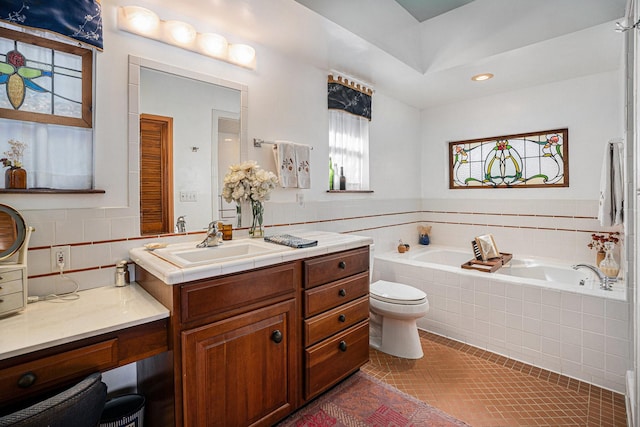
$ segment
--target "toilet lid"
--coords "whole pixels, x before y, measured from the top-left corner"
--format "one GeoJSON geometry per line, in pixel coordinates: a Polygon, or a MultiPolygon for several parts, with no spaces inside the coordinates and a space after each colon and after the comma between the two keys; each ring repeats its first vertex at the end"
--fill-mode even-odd
{"type": "Polygon", "coordinates": [[[415,305],[425,303],[427,295],[422,291],[411,286],[389,281],[380,280],[370,285],[370,296],[375,299],[382,301],[399,304],[415,305]]]}

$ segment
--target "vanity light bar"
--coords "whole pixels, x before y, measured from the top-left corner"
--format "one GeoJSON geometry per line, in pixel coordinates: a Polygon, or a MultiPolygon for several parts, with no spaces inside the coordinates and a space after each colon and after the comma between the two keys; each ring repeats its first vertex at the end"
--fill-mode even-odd
{"type": "Polygon", "coordinates": [[[118,29],[191,51],[236,65],[255,70],[256,64],[255,48],[244,44],[229,44],[223,36],[211,33],[198,33],[193,26],[185,22],[173,20],[166,21],[162,20],[151,10],[137,6],[120,6],[118,10],[118,29]]]}

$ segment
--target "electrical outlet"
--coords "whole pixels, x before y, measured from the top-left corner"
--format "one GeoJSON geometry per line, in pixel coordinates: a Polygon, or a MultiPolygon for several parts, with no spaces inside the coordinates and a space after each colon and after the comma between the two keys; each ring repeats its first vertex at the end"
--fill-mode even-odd
{"type": "Polygon", "coordinates": [[[59,272],[60,270],[59,264],[62,263],[63,265],[63,271],[70,270],[70,246],[66,245],[67,246],[60,246],[52,247],[50,251],[51,267],[51,272],[59,272]]]}

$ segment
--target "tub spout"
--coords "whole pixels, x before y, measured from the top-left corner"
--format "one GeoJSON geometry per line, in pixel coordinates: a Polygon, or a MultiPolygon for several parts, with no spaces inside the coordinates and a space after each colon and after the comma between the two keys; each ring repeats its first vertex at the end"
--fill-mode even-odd
{"type": "Polygon", "coordinates": [[[572,266],[573,270],[577,270],[580,268],[586,268],[590,270],[595,273],[598,277],[600,282],[600,288],[606,290],[612,290],[612,284],[618,280],[615,278],[611,278],[607,276],[603,273],[596,267],[592,265],[586,264],[577,264],[572,266]]]}

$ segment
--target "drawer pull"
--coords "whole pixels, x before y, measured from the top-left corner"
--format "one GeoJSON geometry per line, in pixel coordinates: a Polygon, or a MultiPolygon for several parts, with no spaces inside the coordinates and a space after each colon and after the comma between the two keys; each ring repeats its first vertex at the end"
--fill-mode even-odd
{"type": "Polygon", "coordinates": [[[346,316],[343,314],[341,314],[338,318],[339,321],[341,322],[345,322],[346,320],[346,316]]]}
{"type": "Polygon", "coordinates": [[[279,343],[282,341],[283,337],[283,336],[280,330],[276,330],[272,332],[271,337],[272,341],[276,342],[274,343],[279,343]]]}
{"type": "Polygon", "coordinates": [[[339,292],[339,296],[343,297],[347,296],[345,295],[347,294],[345,289],[340,289],[339,292]]]}
{"type": "Polygon", "coordinates": [[[339,345],[339,349],[344,352],[347,350],[347,343],[344,341],[340,341],[339,345]]]}
{"type": "Polygon", "coordinates": [[[17,385],[21,388],[27,388],[31,386],[36,382],[37,376],[32,372],[28,372],[24,374],[18,379],[17,385]]]}
{"type": "Polygon", "coordinates": [[[346,262],[344,261],[340,261],[338,265],[340,269],[346,269],[346,262]]]}

